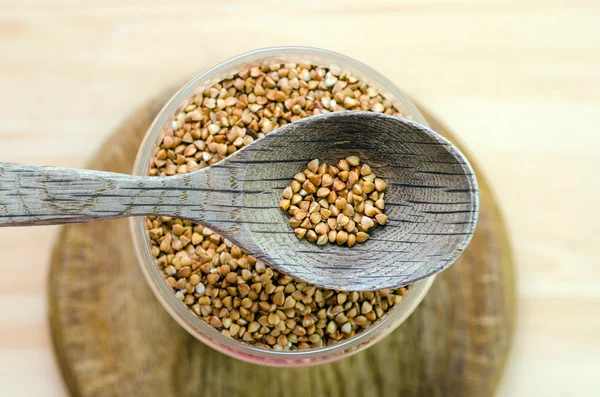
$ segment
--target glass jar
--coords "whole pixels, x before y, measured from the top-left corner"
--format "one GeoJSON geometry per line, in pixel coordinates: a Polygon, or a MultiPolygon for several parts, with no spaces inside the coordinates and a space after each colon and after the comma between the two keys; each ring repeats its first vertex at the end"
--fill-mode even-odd
{"type": "MultiPolygon", "coordinates": [[[[232,357],[256,364],[279,366],[294,366],[311,365],[328,362],[353,354],[380,340],[404,322],[422,300],[434,281],[434,276],[415,283],[411,286],[403,300],[372,326],[352,337],[330,346],[306,350],[288,351],[267,350],[249,345],[222,334],[191,312],[185,304],[178,299],[163,278],[152,254],[144,218],[131,218],[131,228],[138,261],[148,283],[158,300],[170,315],[185,329],[196,338],[211,347],[232,357]]],[[[158,114],[149,129],[139,149],[133,171],[134,175],[148,175],[151,161],[152,151],[164,129],[169,128],[175,116],[185,105],[189,98],[218,82],[242,70],[273,63],[307,63],[329,68],[335,68],[348,73],[375,88],[409,119],[427,126],[424,118],[409,98],[389,80],[371,68],[349,57],[321,49],[301,47],[276,47],[253,51],[234,57],[215,66],[194,78],[189,82],[170,99],[158,114]]]]}

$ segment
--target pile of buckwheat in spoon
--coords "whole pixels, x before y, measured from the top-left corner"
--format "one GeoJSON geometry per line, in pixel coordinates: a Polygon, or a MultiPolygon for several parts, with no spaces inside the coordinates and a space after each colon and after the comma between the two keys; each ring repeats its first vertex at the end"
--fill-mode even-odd
{"type": "MultiPolygon", "coordinates": [[[[310,285],[287,276],[258,261],[208,228],[170,217],[147,217],[146,222],[150,238],[151,250],[166,281],[180,300],[194,313],[225,335],[255,346],[277,350],[291,350],[317,348],[349,338],[369,327],[403,299],[409,287],[368,292],[339,292],[310,285]]],[[[189,101],[158,141],[153,153],[150,176],[166,176],[191,172],[211,165],[285,124],[316,114],[345,110],[373,111],[403,117],[397,110],[372,87],[345,73],[311,64],[271,64],[245,70],[208,88],[189,101]]],[[[388,221],[381,216],[382,224],[388,221]]]]}
{"type": "Polygon", "coordinates": [[[356,242],[365,242],[369,237],[368,231],[377,224],[382,225],[387,223],[388,217],[382,212],[385,206],[384,196],[387,185],[383,179],[376,177],[368,164],[361,164],[359,156],[350,156],[341,160],[335,165],[320,163],[318,159],[311,160],[304,171],[296,174],[290,185],[283,190],[279,205],[281,209],[288,212],[291,216],[289,223],[298,238],[321,245],[332,243],[353,247],[356,242]]]}

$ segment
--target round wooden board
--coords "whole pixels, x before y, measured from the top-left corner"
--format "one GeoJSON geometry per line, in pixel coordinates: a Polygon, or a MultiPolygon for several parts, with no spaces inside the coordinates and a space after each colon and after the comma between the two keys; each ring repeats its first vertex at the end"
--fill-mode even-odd
{"type": "MultiPolygon", "coordinates": [[[[514,323],[514,287],[512,258],[498,207],[483,176],[479,173],[481,208],[478,226],[470,246],[454,265],[439,276],[424,301],[406,322],[381,342],[354,356],[321,366],[289,369],[260,367],[235,360],[213,350],[190,336],[162,308],[145,282],[136,261],[127,219],[64,226],[53,253],[49,280],[49,312],[52,337],[59,365],[70,393],[74,396],[246,396],[327,396],[331,397],[370,396],[461,396],[491,396],[494,391],[504,367],[512,336],[514,323]]],[[[171,93],[165,93],[139,110],[119,128],[90,164],[89,168],[130,174],[139,144],[153,118],[171,93]]],[[[424,113],[432,128],[455,142],[454,136],[429,115],[424,113]]]]}

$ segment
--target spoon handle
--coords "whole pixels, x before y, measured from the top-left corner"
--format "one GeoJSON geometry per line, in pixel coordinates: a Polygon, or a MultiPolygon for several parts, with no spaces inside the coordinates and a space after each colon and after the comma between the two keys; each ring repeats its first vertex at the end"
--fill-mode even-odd
{"type": "Polygon", "coordinates": [[[177,211],[162,204],[162,197],[166,194],[182,194],[176,190],[179,178],[162,178],[142,177],[98,171],[6,163],[0,163],[0,226],[46,225],[55,224],[77,223],[140,215],[168,215],[177,211]]]}

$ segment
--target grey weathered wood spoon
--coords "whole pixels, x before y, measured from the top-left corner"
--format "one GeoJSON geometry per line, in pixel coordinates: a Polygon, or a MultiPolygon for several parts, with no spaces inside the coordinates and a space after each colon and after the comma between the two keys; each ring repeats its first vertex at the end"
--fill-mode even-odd
{"type": "Polygon", "coordinates": [[[431,130],[416,123],[372,112],[339,112],[310,117],[282,127],[210,167],[191,173],[169,177],[143,177],[87,170],[0,163],[0,226],[41,225],[85,222],[131,216],[156,215],[174,216],[205,225],[231,240],[261,260],[290,275],[319,286],[349,290],[367,290],[396,287],[408,284],[445,269],[458,257],[471,239],[478,215],[478,196],[476,180],[471,167],[457,148],[431,130]],[[288,224],[289,215],[278,208],[281,193],[296,173],[304,169],[307,162],[315,157],[332,164],[349,155],[357,155],[388,183],[385,212],[389,217],[389,224],[374,229],[368,241],[350,248],[332,245],[320,246],[298,239],[288,224]]]}

